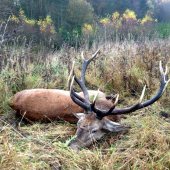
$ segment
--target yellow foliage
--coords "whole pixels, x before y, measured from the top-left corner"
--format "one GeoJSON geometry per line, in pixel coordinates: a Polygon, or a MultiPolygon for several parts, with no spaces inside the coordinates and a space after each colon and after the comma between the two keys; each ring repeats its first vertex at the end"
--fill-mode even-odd
{"type": "MultiPolygon", "coordinates": [[[[31,20],[26,18],[25,14],[24,16],[24,11],[22,10],[20,10],[19,17],[19,19],[17,17],[18,21],[19,24],[19,21],[20,20],[25,23],[27,24],[27,26],[33,27],[36,23],[36,21],[32,19],[31,20]]],[[[15,17],[16,19],[15,15],[13,18],[12,16],[13,20],[16,20],[15,17]]]]}
{"type": "Polygon", "coordinates": [[[113,13],[112,18],[113,23],[112,24],[116,27],[122,26],[121,25],[121,18],[119,13],[118,12],[114,12],[116,13],[113,13]]]}
{"type": "Polygon", "coordinates": [[[24,12],[23,10],[20,10],[20,16],[21,16],[25,17],[24,12]]]}
{"type": "Polygon", "coordinates": [[[11,20],[12,21],[18,24],[19,22],[19,18],[18,18],[14,15],[12,15],[11,20]]]}
{"type": "Polygon", "coordinates": [[[24,16],[24,11],[22,10],[20,10],[19,15],[19,19],[23,21],[25,21],[27,19],[25,15],[24,16]]]}
{"type": "Polygon", "coordinates": [[[140,23],[141,23],[141,19],[138,19],[137,22],[140,23]]]}
{"type": "Polygon", "coordinates": [[[109,18],[104,18],[100,20],[100,24],[101,22],[105,27],[107,24],[111,24],[109,23],[111,22],[109,18]]]}
{"type": "Polygon", "coordinates": [[[128,9],[123,13],[123,19],[128,20],[134,19],[132,20],[137,21],[136,17],[135,12],[128,9]]]}
{"type": "Polygon", "coordinates": [[[20,10],[19,15],[19,17],[17,17],[14,15],[13,14],[10,20],[15,23],[19,24],[20,23],[25,25],[25,27],[27,27],[29,29],[33,27],[36,23],[36,21],[35,20],[31,20],[27,19],[25,15],[24,16],[24,11],[20,10]]]}
{"type": "Polygon", "coordinates": [[[47,25],[51,25],[52,21],[50,16],[48,14],[45,20],[47,24],[47,25]]]}
{"type": "Polygon", "coordinates": [[[84,24],[83,29],[82,27],[82,31],[83,33],[88,35],[93,32],[93,27],[92,26],[88,24],[84,24]]]}
{"type": "Polygon", "coordinates": [[[53,24],[50,16],[48,14],[47,17],[43,20],[39,20],[37,24],[39,25],[40,31],[42,33],[47,33],[56,34],[55,28],[53,24]]]}
{"type": "Polygon", "coordinates": [[[27,19],[25,21],[28,25],[33,26],[35,25],[36,21],[35,20],[31,20],[27,19]]]}
{"type": "Polygon", "coordinates": [[[113,21],[118,20],[120,15],[118,12],[114,12],[116,13],[113,13],[112,18],[113,21]]]}
{"type": "Polygon", "coordinates": [[[43,21],[40,19],[37,24],[40,26],[40,32],[44,33],[42,32],[44,32],[46,28],[46,25],[45,21],[43,21]]]}
{"type": "Polygon", "coordinates": [[[141,23],[141,25],[144,25],[146,23],[152,22],[153,20],[150,16],[146,15],[145,16],[142,20],[141,23]]]}

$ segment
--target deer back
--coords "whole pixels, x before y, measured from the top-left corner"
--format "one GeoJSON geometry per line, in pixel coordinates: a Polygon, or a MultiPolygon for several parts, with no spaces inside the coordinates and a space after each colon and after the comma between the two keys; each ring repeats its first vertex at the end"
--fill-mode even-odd
{"type": "MultiPolygon", "coordinates": [[[[9,103],[9,105],[12,109],[16,110],[18,114],[29,120],[34,121],[42,121],[40,122],[55,120],[63,120],[67,121],[71,123],[75,123],[79,120],[71,113],[80,113],[84,112],[84,109],[74,103],[70,97],[70,93],[69,91],[54,89],[32,89],[28,90],[24,90],[19,92],[14,95],[14,99],[13,102],[9,103]]],[[[96,95],[97,91],[90,90],[89,92],[90,96],[96,95]]],[[[100,91],[99,96],[99,98],[104,97],[102,98],[106,97],[104,93],[100,91]]],[[[82,92],[81,92],[77,94],[83,97],[84,96],[82,92]]]]}

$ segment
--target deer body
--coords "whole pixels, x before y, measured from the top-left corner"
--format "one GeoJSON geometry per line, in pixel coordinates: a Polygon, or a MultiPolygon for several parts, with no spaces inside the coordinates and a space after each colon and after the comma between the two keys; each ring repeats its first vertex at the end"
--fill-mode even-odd
{"type": "MultiPolygon", "coordinates": [[[[70,92],[68,91],[56,89],[31,89],[29,90],[24,90],[19,92],[14,95],[14,99],[12,103],[9,103],[10,107],[16,110],[17,114],[22,116],[26,119],[32,121],[38,121],[45,122],[53,120],[63,120],[67,121],[71,123],[77,123],[78,119],[71,113],[83,113],[84,111],[85,110],[73,102],[70,96],[70,92]]],[[[101,98],[99,101],[99,106],[102,102],[102,105],[106,105],[107,109],[112,106],[112,102],[105,99],[107,97],[106,96],[103,92],[99,92],[99,98],[101,98]]],[[[96,94],[98,92],[96,91],[90,90],[89,93],[90,97],[96,94]]],[[[84,96],[82,92],[78,93],[77,94],[83,97],[84,96]]]]}

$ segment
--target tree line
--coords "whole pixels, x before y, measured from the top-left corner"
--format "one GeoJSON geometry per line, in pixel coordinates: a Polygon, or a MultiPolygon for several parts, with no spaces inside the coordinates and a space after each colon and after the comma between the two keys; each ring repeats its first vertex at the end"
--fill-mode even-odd
{"type": "Polygon", "coordinates": [[[25,36],[28,42],[31,40],[35,43],[45,43],[47,46],[55,48],[60,48],[63,43],[66,43],[77,48],[82,44],[87,43],[89,47],[95,39],[96,42],[110,40],[116,41],[126,39],[141,39],[141,36],[149,36],[151,39],[155,32],[160,32],[160,36],[164,37],[169,36],[170,8],[170,1],[168,0],[117,0],[44,0],[0,0],[0,14],[2,16],[0,19],[1,42],[3,38],[8,40],[12,37],[18,36],[25,36]]]}

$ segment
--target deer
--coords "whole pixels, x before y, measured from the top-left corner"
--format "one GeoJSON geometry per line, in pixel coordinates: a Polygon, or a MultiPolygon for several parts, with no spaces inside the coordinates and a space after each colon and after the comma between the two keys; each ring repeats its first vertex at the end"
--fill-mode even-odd
{"type": "MultiPolygon", "coordinates": [[[[74,103],[70,96],[70,91],[63,90],[57,89],[27,89],[16,93],[13,98],[14,98],[13,101],[8,103],[8,104],[15,112],[16,117],[18,118],[22,120],[26,120],[29,122],[51,122],[55,120],[62,120],[66,121],[70,123],[77,123],[78,119],[72,113],[72,112],[77,113],[83,113],[84,109],[76,104],[77,103],[74,103]]],[[[100,91],[98,92],[94,90],[89,90],[88,92],[90,97],[92,98],[97,92],[99,97],[100,98],[104,98],[108,100],[113,97],[111,96],[113,95],[107,95],[104,93],[100,91]]],[[[93,55],[94,58],[99,52],[99,50],[97,50],[93,55]]],[[[78,95],[83,97],[83,92],[79,92],[78,95]]],[[[18,122],[16,122],[15,126],[17,129],[18,122]]]]}
{"type": "Polygon", "coordinates": [[[81,79],[77,78],[77,77],[73,69],[72,75],[73,74],[72,82],[71,80],[70,84],[70,96],[73,101],[79,106],[84,109],[84,113],[73,113],[78,119],[77,126],[77,130],[75,134],[75,137],[70,142],[68,145],[71,148],[77,150],[83,147],[87,147],[97,140],[98,140],[108,132],[113,132],[115,133],[123,131],[126,131],[131,128],[129,127],[124,126],[119,123],[117,123],[121,120],[116,117],[122,115],[123,115],[131,113],[140,109],[142,109],[154,103],[161,97],[165,90],[170,80],[167,80],[168,75],[167,72],[167,65],[164,73],[161,62],[161,60],[159,64],[161,76],[161,84],[157,94],[150,99],[144,102],[142,102],[144,95],[146,87],[146,84],[144,87],[141,95],[139,101],[135,104],[131,106],[123,108],[116,108],[116,106],[118,102],[119,94],[116,95],[115,102],[113,103],[103,98],[97,100],[97,94],[92,102],[90,101],[88,91],[85,85],[85,73],[88,65],[94,57],[92,57],[87,60],[86,61],[82,55],[83,59],[83,64],[81,74],[81,79]],[[76,93],[73,87],[74,80],[77,84],[78,84],[84,94],[84,98],[76,93]]]}
{"type": "Polygon", "coordinates": [[[85,85],[85,74],[87,67],[91,61],[95,58],[99,50],[98,50],[86,61],[82,53],[83,64],[81,74],[81,79],[78,79],[73,68],[71,72],[74,75],[70,84],[70,75],[68,80],[69,84],[69,91],[62,90],[58,89],[36,89],[24,90],[19,92],[15,94],[13,102],[9,103],[9,106],[14,109],[17,115],[20,115],[27,120],[45,122],[43,121],[62,120],[67,121],[71,123],[77,123],[77,130],[74,139],[69,142],[68,147],[77,150],[83,147],[87,147],[110,131],[111,132],[116,132],[127,131],[129,127],[124,126],[119,123],[121,119],[123,114],[128,114],[148,106],[154,103],[161,97],[165,90],[170,80],[166,80],[168,75],[167,72],[167,67],[164,73],[161,62],[160,63],[160,70],[162,78],[161,81],[161,85],[156,95],[150,99],[142,103],[142,101],[146,87],[144,86],[140,99],[136,104],[126,108],[115,108],[118,102],[119,94],[114,95],[114,103],[110,100],[111,96],[107,95],[100,91],[95,91],[87,90],[87,87],[85,85]],[[76,93],[73,87],[74,80],[80,87],[83,92],[76,93]],[[91,95],[95,95],[94,99],[90,100],[91,95]]]}

